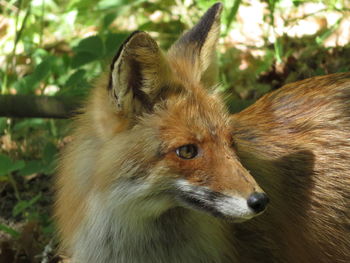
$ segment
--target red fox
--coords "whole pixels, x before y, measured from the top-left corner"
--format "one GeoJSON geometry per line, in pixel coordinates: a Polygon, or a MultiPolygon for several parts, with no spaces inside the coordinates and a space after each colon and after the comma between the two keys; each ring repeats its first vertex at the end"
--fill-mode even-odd
{"type": "Polygon", "coordinates": [[[155,42],[147,33],[136,31],[124,43],[112,61],[109,73],[97,84],[76,123],[73,142],[63,151],[56,185],[57,197],[55,212],[63,247],[71,254],[73,263],[174,263],[297,262],[349,262],[350,240],[350,163],[350,74],[340,74],[317,78],[289,85],[259,100],[256,104],[236,115],[230,116],[216,93],[209,90],[217,84],[215,48],[219,36],[221,4],[217,3],[211,7],[197,24],[174,43],[167,53],[163,53],[155,42]],[[270,198],[271,204],[264,213],[270,198]]]}

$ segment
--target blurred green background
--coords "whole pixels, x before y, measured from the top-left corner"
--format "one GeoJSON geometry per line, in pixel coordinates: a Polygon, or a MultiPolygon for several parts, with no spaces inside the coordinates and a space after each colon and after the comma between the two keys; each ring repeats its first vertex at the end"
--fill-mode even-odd
{"type": "MultiPolygon", "coordinates": [[[[63,118],[34,118],[19,118],[18,114],[8,114],[8,107],[31,112],[23,106],[35,98],[58,98],[74,108],[79,105],[91,88],[93,82],[103,71],[108,70],[108,64],[124,39],[134,30],[147,31],[155,38],[163,49],[167,49],[183,31],[194,25],[205,11],[217,1],[195,0],[33,0],[0,0],[0,262],[67,262],[57,252],[51,215],[52,193],[52,177],[55,171],[57,153],[70,139],[69,135],[70,120],[63,118]],[[21,99],[8,103],[9,94],[21,99]]],[[[220,69],[220,85],[217,90],[222,93],[231,112],[237,112],[251,104],[262,95],[287,83],[312,76],[350,70],[350,0],[307,1],[289,0],[223,0],[224,9],[220,42],[218,48],[218,57],[220,69]]]]}

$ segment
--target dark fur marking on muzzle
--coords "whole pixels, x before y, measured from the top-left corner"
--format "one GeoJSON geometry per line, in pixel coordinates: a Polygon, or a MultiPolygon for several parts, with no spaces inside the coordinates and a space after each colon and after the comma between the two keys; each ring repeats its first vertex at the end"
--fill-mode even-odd
{"type": "MultiPolygon", "coordinates": [[[[198,193],[192,192],[183,192],[177,193],[177,196],[186,204],[195,209],[209,213],[215,217],[217,217],[223,219],[230,219],[222,213],[216,209],[216,203],[218,199],[227,197],[229,196],[224,195],[224,194],[207,189],[200,189],[202,190],[200,191],[204,193],[203,195],[199,195],[198,193]]],[[[198,187],[193,186],[196,188],[198,187]]]]}

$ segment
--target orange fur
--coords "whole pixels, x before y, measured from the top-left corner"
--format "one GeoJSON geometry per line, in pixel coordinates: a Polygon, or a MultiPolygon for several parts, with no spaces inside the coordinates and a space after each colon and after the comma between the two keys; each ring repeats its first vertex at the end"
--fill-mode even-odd
{"type": "Polygon", "coordinates": [[[229,116],[219,97],[206,91],[216,84],[215,46],[219,35],[221,4],[215,4],[203,17],[199,23],[176,42],[167,53],[163,53],[152,38],[144,32],[136,32],[127,39],[113,60],[110,73],[100,79],[75,124],[74,141],[63,151],[56,185],[57,189],[56,216],[63,247],[72,254],[74,263],[155,262],[209,263],[258,262],[314,263],[350,262],[350,176],[350,124],[350,74],[338,74],[314,78],[291,84],[263,97],[255,104],[238,114],[229,116]],[[259,185],[266,191],[271,200],[271,207],[262,215],[252,219],[264,210],[267,200],[259,185]],[[180,148],[191,155],[189,159],[180,154],[180,148]],[[252,204],[252,200],[258,200],[258,208],[252,204]],[[249,220],[241,224],[233,223],[249,220]]]}
{"type": "Polygon", "coordinates": [[[208,93],[204,88],[214,83],[216,78],[215,47],[219,34],[219,19],[222,7],[217,3],[206,14],[198,25],[180,38],[165,55],[147,33],[136,32],[127,39],[113,60],[110,74],[102,78],[92,93],[76,122],[74,140],[62,154],[57,189],[56,216],[63,245],[72,255],[74,262],[97,262],[101,263],[124,262],[181,262],[185,263],[202,262],[215,262],[228,263],[236,260],[237,255],[232,247],[231,226],[225,219],[233,221],[244,221],[258,215],[265,209],[268,199],[247,170],[242,166],[231,147],[230,119],[221,101],[216,95],[208,93]]]}
{"type": "Polygon", "coordinates": [[[276,91],[263,97],[253,105],[240,113],[232,116],[232,122],[234,147],[242,163],[254,176],[259,183],[270,196],[271,204],[267,213],[243,226],[256,242],[241,242],[242,246],[251,246],[244,253],[251,255],[251,250],[264,255],[270,255],[268,262],[350,262],[350,105],[350,73],[342,73],[308,79],[287,85],[276,91]]]}

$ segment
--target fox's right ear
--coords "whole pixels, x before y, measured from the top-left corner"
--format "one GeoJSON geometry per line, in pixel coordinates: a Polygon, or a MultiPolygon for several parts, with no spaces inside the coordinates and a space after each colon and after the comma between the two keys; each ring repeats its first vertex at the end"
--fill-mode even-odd
{"type": "Polygon", "coordinates": [[[180,75],[188,79],[193,79],[196,81],[201,82],[206,86],[217,84],[217,80],[218,72],[215,51],[220,33],[220,19],[223,7],[221,3],[217,3],[207,10],[207,11],[196,25],[183,35],[170,49],[168,53],[172,61],[177,64],[175,68],[178,69],[180,75]]]}
{"type": "Polygon", "coordinates": [[[114,58],[111,65],[108,88],[109,97],[115,112],[123,116],[127,119],[131,119],[140,114],[151,110],[155,102],[159,96],[162,88],[169,79],[170,72],[170,68],[162,52],[155,41],[145,32],[136,31],[125,41],[114,58]]]}

